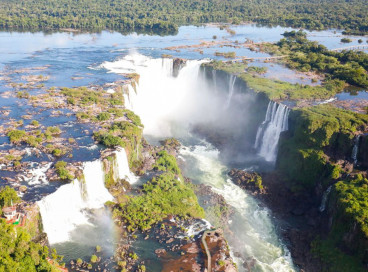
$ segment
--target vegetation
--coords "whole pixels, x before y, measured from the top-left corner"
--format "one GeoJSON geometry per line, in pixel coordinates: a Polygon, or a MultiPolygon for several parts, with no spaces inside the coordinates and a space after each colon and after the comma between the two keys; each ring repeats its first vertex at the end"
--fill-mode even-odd
{"type": "Polygon", "coordinates": [[[159,156],[154,165],[154,169],[158,170],[159,171],[168,171],[176,174],[180,174],[180,170],[177,164],[176,160],[174,156],[170,155],[164,150],[158,153],[159,156]]]}
{"type": "Polygon", "coordinates": [[[196,195],[190,187],[176,178],[174,173],[170,172],[166,172],[154,178],[143,186],[142,195],[132,198],[126,203],[120,204],[120,208],[114,210],[114,216],[121,218],[126,225],[129,231],[134,231],[138,229],[143,230],[147,230],[151,228],[151,226],[161,221],[169,215],[176,215],[184,218],[191,217],[195,217],[204,218],[204,210],[199,206],[196,195]]]}
{"type": "Polygon", "coordinates": [[[367,201],[368,197],[368,180],[361,175],[357,175],[356,177],[349,180],[340,181],[335,183],[330,202],[330,213],[334,214],[331,230],[327,237],[323,238],[317,237],[312,244],[312,252],[325,264],[320,271],[367,271],[363,264],[365,259],[366,243],[366,239],[368,236],[368,217],[367,209],[368,205],[367,201]],[[349,235],[350,242],[343,241],[349,235]]]}
{"type": "Polygon", "coordinates": [[[61,180],[70,180],[74,179],[74,176],[70,173],[68,169],[66,168],[67,164],[65,161],[58,161],[55,165],[56,172],[58,176],[61,180]]]}
{"type": "Polygon", "coordinates": [[[142,128],[130,122],[126,121],[121,121],[117,122],[113,122],[110,126],[98,131],[94,133],[94,138],[100,143],[108,147],[114,147],[119,146],[124,147],[127,151],[129,158],[128,157],[131,169],[135,162],[139,162],[139,151],[142,139],[142,128]]]}
{"type": "Polygon", "coordinates": [[[236,57],[236,53],[234,52],[215,52],[215,56],[222,56],[226,58],[234,58],[236,57]]]}
{"type": "Polygon", "coordinates": [[[356,178],[350,181],[342,181],[338,182],[335,186],[338,202],[338,207],[342,212],[345,217],[347,223],[352,225],[349,227],[353,228],[354,222],[357,222],[363,234],[368,238],[368,180],[360,175],[359,174],[356,178]]]}
{"type": "Polygon", "coordinates": [[[177,1],[171,0],[156,0],[150,1],[149,5],[144,0],[118,0],[114,1],[94,0],[73,1],[69,0],[39,0],[25,1],[6,0],[2,2],[0,13],[0,27],[4,29],[22,29],[26,30],[55,29],[61,29],[66,28],[98,31],[104,29],[118,30],[122,32],[131,31],[159,32],[164,34],[177,32],[177,25],[216,22],[228,22],[237,24],[242,21],[253,21],[266,25],[281,25],[314,29],[337,28],[345,29],[349,33],[363,34],[368,32],[366,17],[368,9],[364,0],[349,1],[335,0],[332,6],[330,1],[325,0],[321,1],[316,0],[306,1],[283,0],[281,4],[277,0],[244,1],[237,0],[227,1],[214,0],[209,2],[200,0],[181,0],[177,1]]]}
{"type": "Polygon", "coordinates": [[[26,137],[26,132],[23,130],[19,130],[15,129],[8,132],[7,136],[8,136],[11,143],[20,143],[23,139],[25,135],[26,137]]]}
{"type": "MultiPolygon", "coordinates": [[[[49,253],[48,248],[32,242],[32,238],[25,228],[19,227],[17,229],[11,224],[7,224],[4,219],[0,219],[0,243],[1,247],[0,254],[0,271],[7,271],[11,272],[20,271],[40,271],[44,272],[49,271],[57,271],[47,260],[49,253]]],[[[8,186],[5,186],[0,191],[0,210],[5,206],[10,206],[12,201],[14,205],[21,200],[14,189],[8,186]]],[[[53,257],[55,257],[55,260],[61,261],[62,258],[55,253],[53,257]]]]}
{"type": "Polygon", "coordinates": [[[274,53],[284,55],[288,55],[287,63],[290,68],[294,68],[303,71],[313,71],[323,73],[327,76],[327,79],[338,79],[353,85],[364,87],[368,87],[368,54],[361,51],[351,51],[353,50],[339,52],[328,50],[325,46],[321,45],[314,41],[309,41],[306,37],[306,33],[301,31],[292,31],[284,33],[285,38],[280,40],[276,45],[278,47],[270,47],[269,50],[274,53]]]}
{"type": "Polygon", "coordinates": [[[350,157],[352,148],[354,133],[363,125],[368,123],[368,116],[337,108],[330,105],[320,105],[320,106],[298,109],[292,111],[289,118],[291,130],[288,137],[282,138],[279,145],[278,168],[294,185],[297,189],[303,187],[309,189],[313,188],[318,181],[323,181],[330,178],[339,178],[338,170],[330,160],[330,156],[350,157]]]}
{"type": "MultiPolygon", "coordinates": [[[[20,200],[20,199],[15,190],[12,188],[8,186],[4,186],[6,187],[1,188],[0,193],[0,208],[1,209],[4,207],[9,206],[13,203],[14,204],[18,203],[20,200]]],[[[0,210],[0,215],[2,211],[0,210]]]]}
{"type": "Polygon", "coordinates": [[[306,100],[327,99],[342,91],[345,83],[339,80],[328,80],[324,82],[322,86],[314,86],[298,84],[299,83],[294,84],[282,81],[259,77],[255,74],[244,72],[245,63],[229,63],[215,61],[203,65],[212,67],[215,69],[224,71],[228,73],[236,73],[238,77],[243,80],[248,87],[259,93],[263,93],[271,100],[306,100]]]}

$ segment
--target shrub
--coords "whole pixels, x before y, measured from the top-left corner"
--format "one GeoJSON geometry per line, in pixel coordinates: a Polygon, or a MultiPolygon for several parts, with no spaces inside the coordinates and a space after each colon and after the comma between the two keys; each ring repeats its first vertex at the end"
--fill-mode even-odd
{"type": "Polygon", "coordinates": [[[110,118],[110,114],[107,112],[103,112],[97,115],[97,120],[101,121],[105,121],[109,119],[110,118]]]}
{"type": "Polygon", "coordinates": [[[92,255],[90,260],[92,264],[93,263],[96,263],[98,261],[98,257],[96,255],[92,255]]]}
{"type": "Polygon", "coordinates": [[[15,143],[21,142],[26,134],[27,133],[23,130],[16,130],[16,129],[11,131],[7,134],[8,138],[9,136],[10,142],[15,143]]]}

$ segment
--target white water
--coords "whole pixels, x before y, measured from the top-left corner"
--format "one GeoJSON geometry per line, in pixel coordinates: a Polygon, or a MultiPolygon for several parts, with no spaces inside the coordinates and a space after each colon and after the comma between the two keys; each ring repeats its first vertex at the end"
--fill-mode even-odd
{"type": "Polygon", "coordinates": [[[203,102],[203,97],[207,90],[202,86],[198,76],[199,72],[200,64],[205,62],[196,60],[191,61],[187,61],[186,65],[181,69],[177,77],[172,77],[172,71],[173,59],[153,59],[137,54],[132,54],[113,62],[105,62],[100,66],[117,74],[137,72],[140,76],[139,85],[137,85],[137,93],[130,87],[125,99],[127,108],[132,110],[139,115],[144,125],[144,133],[160,137],[171,137],[173,134],[173,128],[171,124],[174,120],[180,123],[182,127],[188,126],[194,117],[196,120],[207,119],[211,119],[213,110],[212,108],[218,108],[223,105],[223,101],[212,101],[212,103],[220,103],[217,107],[214,104],[206,106],[203,102]]]}
{"type": "MultiPolygon", "coordinates": [[[[105,62],[101,66],[115,73],[136,72],[140,74],[140,83],[137,89],[137,93],[129,91],[129,107],[140,116],[145,127],[144,133],[157,137],[167,137],[172,136],[174,132],[186,138],[189,123],[193,121],[208,122],[215,120],[214,115],[219,113],[223,114],[227,104],[231,102],[234,92],[235,79],[229,81],[229,90],[227,98],[215,99],[214,90],[207,90],[205,85],[198,76],[200,64],[204,61],[188,61],[176,78],[171,76],[171,69],[168,65],[168,60],[153,59],[139,55],[128,55],[122,59],[112,62],[105,62]]],[[[238,212],[231,225],[233,235],[228,237],[231,248],[236,252],[240,252],[244,257],[253,257],[257,260],[256,271],[294,271],[291,259],[287,250],[279,241],[270,218],[270,214],[267,209],[259,207],[257,202],[245,192],[228,180],[223,174],[227,168],[219,162],[219,152],[207,146],[196,146],[181,150],[181,155],[188,164],[195,161],[186,175],[198,180],[202,183],[210,185],[216,192],[224,196],[227,202],[238,212]],[[201,175],[195,175],[199,171],[201,175]]],[[[244,271],[241,263],[238,270],[244,271]]]]}
{"type": "MultiPolygon", "coordinates": [[[[226,176],[226,168],[219,160],[219,151],[215,149],[208,144],[182,148],[181,154],[191,166],[199,168],[197,173],[188,172],[184,173],[191,178],[200,182],[211,186],[215,192],[223,196],[228,204],[235,208],[236,214],[230,227],[234,234],[228,238],[232,251],[241,253],[242,258],[251,257],[257,259],[256,269],[253,271],[294,271],[289,252],[281,243],[276,234],[275,229],[271,221],[270,213],[266,208],[260,207],[253,197],[249,196],[245,191],[231,182],[226,176]]],[[[242,264],[237,264],[241,271],[242,264]]]]}
{"type": "Polygon", "coordinates": [[[229,84],[229,91],[228,98],[226,104],[226,108],[229,108],[234,92],[234,88],[237,77],[233,75],[230,75],[229,84]]]}
{"type": "Polygon", "coordinates": [[[275,162],[277,154],[277,148],[280,135],[281,132],[288,130],[288,122],[289,108],[282,104],[277,104],[276,102],[270,101],[267,110],[265,119],[258,129],[255,143],[255,147],[259,149],[259,155],[263,157],[267,161],[271,162],[275,162]]]}
{"type": "Polygon", "coordinates": [[[87,215],[87,211],[93,209],[102,208],[105,202],[113,199],[107,190],[104,185],[104,174],[102,170],[102,165],[100,160],[84,163],[84,169],[85,183],[81,183],[76,179],[72,182],[62,186],[55,192],[47,196],[37,203],[40,209],[44,231],[47,233],[50,244],[62,243],[71,240],[71,234],[78,226],[85,225],[90,225],[89,220],[87,215]]]}
{"type": "Polygon", "coordinates": [[[323,212],[325,210],[329,194],[330,194],[332,188],[332,184],[331,187],[330,185],[324,193],[322,197],[322,199],[321,204],[319,208],[320,212],[323,212]]]}
{"type": "Polygon", "coordinates": [[[26,183],[27,182],[30,185],[37,185],[44,184],[48,184],[48,181],[46,175],[47,170],[50,168],[52,163],[48,163],[44,165],[40,165],[37,167],[33,168],[24,175],[22,177],[26,183]]]}
{"type": "Polygon", "coordinates": [[[354,165],[357,165],[358,159],[359,143],[361,135],[360,135],[356,136],[356,137],[354,141],[354,146],[352,152],[352,156],[351,156],[354,162],[354,165]]]}
{"type": "Polygon", "coordinates": [[[117,163],[119,178],[120,179],[124,179],[130,183],[131,184],[135,183],[137,181],[137,177],[130,171],[129,165],[126,152],[124,148],[120,148],[119,150],[115,151],[117,163]]]}

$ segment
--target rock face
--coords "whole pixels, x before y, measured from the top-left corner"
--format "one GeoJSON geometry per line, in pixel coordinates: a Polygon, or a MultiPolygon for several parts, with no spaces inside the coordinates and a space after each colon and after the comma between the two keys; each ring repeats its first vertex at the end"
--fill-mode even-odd
{"type": "Polygon", "coordinates": [[[168,255],[162,256],[164,262],[162,272],[188,271],[194,271],[198,272],[203,271],[213,272],[217,271],[230,272],[236,272],[237,270],[235,265],[232,261],[226,240],[223,236],[223,231],[220,229],[210,231],[205,231],[194,241],[185,245],[180,248],[181,253],[181,257],[173,257],[168,255]],[[208,260],[212,261],[209,266],[208,260]],[[207,270],[210,266],[210,270],[207,270]]]}
{"type": "Polygon", "coordinates": [[[186,60],[184,59],[179,58],[175,58],[173,61],[173,76],[176,77],[177,77],[181,69],[185,66],[186,62],[186,60]]]}
{"type": "Polygon", "coordinates": [[[248,172],[241,170],[237,169],[233,169],[227,174],[230,176],[234,183],[241,187],[241,188],[251,192],[254,194],[263,193],[265,193],[265,189],[262,184],[262,179],[260,175],[255,172],[248,172]]]}
{"type": "Polygon", "coordinates": [[[358,158],[358,162],[359,166],[366,168],[368,168],[368,151],[367,153],[368,147],[368,135],[363,135],[359,143],[358,158]]]}

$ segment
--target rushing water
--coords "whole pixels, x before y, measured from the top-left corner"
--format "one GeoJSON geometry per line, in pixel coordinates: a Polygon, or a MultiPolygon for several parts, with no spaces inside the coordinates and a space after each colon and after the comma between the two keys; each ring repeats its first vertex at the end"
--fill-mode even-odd
{"type": "Polygon", "coordinates": [[[67,260],[71,257],[75,256],[76,251],[83,257],[91,255],[95,246],[99,245],[112,254],[113,248],[112,238],[113,226],[111,218],[108,211],[103,208],[105,202],[113,199],[105,187],[104,182],[104,174],[101,161],[97,160],[92,162],[85,162],[83,171],[84,177],[83,182],[76,179],[72,182],[62,186],[55,192],[49,195],[38,202],[42,219],[44,230],[47,233],[50,244],[58,250],[59,254],[65,255],[67,260]],[[106,228],[102,235],[98,230],[102,228],[106,228]]]}
{"type": "Polygon", "coordinates": [[[362,135],[357,135],[359,136],[356,136],[354,140],[354,144],[351,157],[352,157],[354,164],[355,165],[357,165],[358,161],[359,144],[361,136],[362,135]]]}
{"type": "Polygon", "coordinates": [[[266,161],[275,162],[277,154],[277,148],[281,132],[288,130],[288,116],[290,111],[288,107],[282,104],[277,104],[276,102],[270,101],[267,110],[265,119],[260,126],[257,132],[255,143],[255,148],[259,150],[259,155],[265,158],[266,161]]]}
{"type": "Polygon", "coordinates": [[[128,181],[131,184],[135,183],[137,181],[137,177],[130,171],[129,165],[126,152],[124,148],[121,148],[116,151],[115,152],[116,156],[117,164],[119,179],[124,179],[128,181]]]}
{"type": "MultiPolygon", "coordinates": [[[[255,199],[230,181],[226,175],[228,168],[221,160],[221,155],[219,151],[206,142],[190,135],[189,130],[192,123],[196,121],[203,122],[209,122],[215,120],[232,109],[227,107],[235,93],[234,89],[235,77],[231,78],[228,86],[229,90],[224,90],[222,96],[217,97],[200,75],[199,68],[202,61],[189,61],[181,70],[177,78],[172,76],[172,59],[153,59],[142,55],[132,54],[112,62],[105,62],[100,66],[116,73],[133,72],[140,73],[140,81],[136,91],[129,91],[130,106],[140,116],[145,127],[144,134],[160,138],[172,136],[178,137],[185,144],[180,153],[185,161],[185,167],[184,174],[199,183],[210,185],[214,191],[223,196],[236,212],[229,227],[234,235],[228,235],[227,238],[233,251],[237,253],[240,272],[246,269],[242,266],[244,261],[256,260],[256,265],[252,271],[294,271],[293,265],[288,251],[278,237],[268,210],[260,205],[255,199]]],[[[270,118],[278,122],[279,115],[285,116],[288,110],[283,106],[275,106],[281,113],[274,112],[270,118]]],[[[287,128],[284,124],[282,128],[287,128]]]]}

